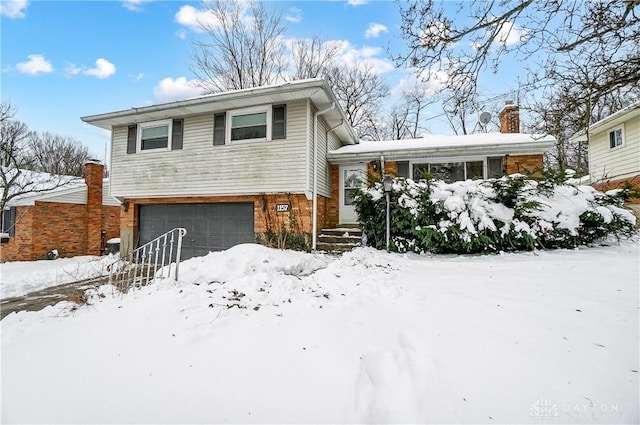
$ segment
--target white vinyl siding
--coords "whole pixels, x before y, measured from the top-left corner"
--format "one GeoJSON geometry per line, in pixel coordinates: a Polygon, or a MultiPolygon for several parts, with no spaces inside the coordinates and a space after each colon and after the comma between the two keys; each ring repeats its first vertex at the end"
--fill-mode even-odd
{"type": "Polygon", "coordinates": [[[590,136],[589,151],[590,173],[591,181],[596,182],[607,180],[615,180],[633,177],[640,174],[640,115],[636,115],[623,122],[623,126],[620,122],[614,122],[605,128],[600,129],[595,133],[590,136]],[[611,149],[609,133],[622,126],[624,132],[623,138],[624,144],[611,149]]]}
{"type": "Polygon", "coordinates": [[[287,103],[287,130],[286,139],[271,140],[267,142],[213,146],[213,113],[184,118],[183,149],[178,151],[150,151],[142,154],[126,154],[127,136],[127,126],[117,127],[112,130],[112,145],[111,196],[122,197],[147,197],[225,195],[287,192],[300,193],[307,189],[307,174],[305,156],[307,150],[306,101],[287,103]]]}

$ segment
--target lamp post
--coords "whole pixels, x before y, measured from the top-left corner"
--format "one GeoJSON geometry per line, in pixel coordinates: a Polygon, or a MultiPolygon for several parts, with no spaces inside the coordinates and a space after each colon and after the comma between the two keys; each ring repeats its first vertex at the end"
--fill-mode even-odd
{"type": "Polygon", "coordinates": [[[383,179],[383,187],[386,198],[386,251],[389,252],[390,240],[390,195],[392,188],[392,183],[393,183],[392,179],[389,175],[385,175],[383,179]]]}

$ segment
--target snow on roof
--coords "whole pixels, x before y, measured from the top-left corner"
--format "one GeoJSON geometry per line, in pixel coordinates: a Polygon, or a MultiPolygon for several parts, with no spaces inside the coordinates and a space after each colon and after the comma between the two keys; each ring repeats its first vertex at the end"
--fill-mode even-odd
{"type": "MultiPolygon", "coordinates": [[[[22,192],[11,199],[10,202],[12,204],[19,200],[23,202],[29,199],[47,197],[51,195],[81,189],[85,186],[85,182],[83,178],[74,176],[57,175],[41,172],[26,170],[10,170],[3,166],[4,173],[11,178],[19,171],[19,175],[13,184],[8,189],[9,196],[18,192],[22,192]]],[[[4,183],[0,187],[0,197],[4,194],[5,188],[4,183]]]]}
{"type": "Polygon", "coordinates": [[[550,148],[555,142],[555,138],[550,136],[516,133],[479,133],[475,134],[457,136],[445,135],[429,135],[423,138],[398,140],[378,141],[361,141],[356,145],[345,146],[329,152],[330,159],[337,160],[356,157],[376,156],[380,155],[399,156],[406,156],[427,155],[439,152],[443,153],[460,154],[484,151],[488,154],[503,152],[503,154],[514,153],[542,153],[550,148]]]}

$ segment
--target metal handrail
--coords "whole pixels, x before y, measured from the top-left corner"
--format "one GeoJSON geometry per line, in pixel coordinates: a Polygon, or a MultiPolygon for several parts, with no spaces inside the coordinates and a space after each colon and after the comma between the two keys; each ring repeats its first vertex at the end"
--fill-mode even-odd
{"type": "Polygon", "coordinates": [[[173,264],[175,263],[174,274],[174,280],[178,279],[179,267],[182,245],[182,239],[188,232],[183,228],[174,228],[113,262],[106,267],[109,274],[109,284],[116,286],[121,292],[126,292],[133,286],[143,286],[158,278],[170,278],[173,264]]]}

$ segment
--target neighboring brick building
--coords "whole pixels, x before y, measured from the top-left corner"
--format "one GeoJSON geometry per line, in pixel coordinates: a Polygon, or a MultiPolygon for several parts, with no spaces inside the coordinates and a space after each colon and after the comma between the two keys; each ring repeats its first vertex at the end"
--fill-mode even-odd
{"type": "MultiPolygon", "coordinates": [[[[58,178],[51,185],[53,189],[25,194],[9,201],[2,215],[3,244],[0,244],[0,261],[23,261],[45,259],[48,252],[55,249],[62,258],[79,255],[100,255],[106,240],[120,236],[120,205],[117,200],[108,196],[103,190],[103,181],[104,165],[94,162],[90,162],[85,165],[84,179],[80,178],[67,177],[62,186],[58,178]]],[[[45,185],[48,179],[42,179],[45,185]]]]}

